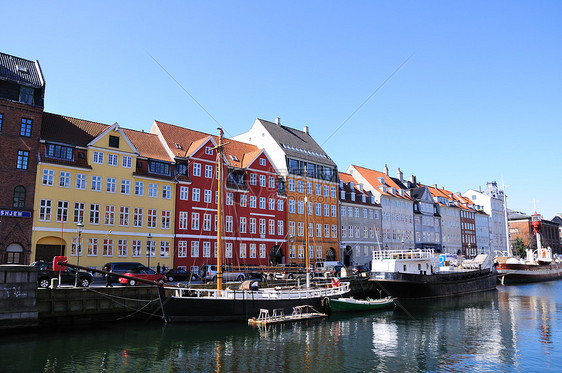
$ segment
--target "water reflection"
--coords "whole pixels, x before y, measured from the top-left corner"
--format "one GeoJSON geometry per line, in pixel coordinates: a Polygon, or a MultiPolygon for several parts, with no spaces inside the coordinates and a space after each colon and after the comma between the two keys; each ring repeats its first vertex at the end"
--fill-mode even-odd
{"type": "Polygon", "coordinates": [[[265,328],[254,328],[242,323],[163,325],[160,321],[107,327],[84,331],[42,333],[12,336],[0,344],[0,359],[3,372],[261,372],[271,371],[298,372],[418,372],[435,371],[458,372],[472,371],[476,372],[497,371],[503,372],[554,371],[561,366],[562,304],[562,282],[501,288],[497,291],[429,302],[405,302],[393,311],[353,314],[336,314],[325,320],[311,320],[299,323],[278,325],[265,328]]]}

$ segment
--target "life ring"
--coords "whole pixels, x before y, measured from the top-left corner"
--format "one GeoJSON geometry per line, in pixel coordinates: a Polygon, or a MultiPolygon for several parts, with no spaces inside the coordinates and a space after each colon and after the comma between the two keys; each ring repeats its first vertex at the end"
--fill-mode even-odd
{"type": "Polygon", "coordinates": [[[333,287],[337,287],[341,286],[341,284],[338,278],[334,277],[331,282],[332,286],[333,287]]]}

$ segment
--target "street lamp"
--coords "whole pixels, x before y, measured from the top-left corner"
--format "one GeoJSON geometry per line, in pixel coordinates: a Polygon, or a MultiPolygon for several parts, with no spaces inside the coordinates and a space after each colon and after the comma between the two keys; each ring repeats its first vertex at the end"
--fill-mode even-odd
{"type": "Polygon", "coordinates": [[[148,268],[150,268],[150,264],[151,250],[151,242],[152,236],[150,232],[148,235],[147,244],[147,248],[148,264],[148,268]]]}
{"type": "MultiPolygon", "coordinates": [[[[77,253],[77,264],[79,267],[79,263],[81,252],[81,236],[82,230],[84,226],[83,221],[81,218],[80,221],[76,224],[78,233],[77,253]]],[[[78,285],[78,269],[76,269],[75,274],[75,287],[79,286],[78,285]]]]}

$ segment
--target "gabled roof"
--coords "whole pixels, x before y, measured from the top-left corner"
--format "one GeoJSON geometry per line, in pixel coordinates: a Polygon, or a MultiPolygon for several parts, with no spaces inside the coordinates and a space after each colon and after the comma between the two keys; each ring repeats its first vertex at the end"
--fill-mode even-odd
{"type": "Polygon", "coordinates": [[[0,80],[6,80],[15,82],[19,84],[29,86],[35,88],[40,88],[44,87],[45,83],[41,69],[38,61],[32,61],[17,57],[2,53],[0,53],[0,80]]]}
{"type": "Polygon", "coordinates": [[[259,118],[257,119],[288,156],[309,161],[314,163],[336,167],[335,163],[308,133],[289,127],[273,123],[259,118]]]}
{"type": "Polygon", "coordinates": [[[343,183],[343,189],[341,186],[340,189],[345,191],[345,199],[339,199],[342,201],[356,203],[361,204],[367,204],[373,206],[379,206],[381,205],[370,203],[368,200],[364,203],[362,202],[362,198],[356,198],[365,195],[367,199],[371,194],[364,189],[362,190],[359,189],[358,184],[360,184],[351,174],[347,173],[339,172],[338,174],[340,182],[343,183]],[[355,201],[353,201],[347,196],[353,191],[356,195],[355,201]],[[351,188],[351,183],[353,183],[353,188],[351,188]]]}
{"type": "Polygon", "coordinates": [[[108,125],[55,114],[44,112],[41,129],[41,139],[48,141],[62,143],[77,146],[86,147],[94,138],[98,136],[109,127],[108,125]]]}
{"type": "MultiPolygon", "coordinates": [[[[179,158],[189,157],[207,141],[210,137],[215,144],[218,144],[218,136],[209,134],[202,132],[158,121],[154,121],[153,132],[158,130],[168,147],[168,152],[179,158]]],[[[223,143],[227,143],[224,147],[224,155],[229,165],[234,167],[245,168],[249,166],[263,150],[253,145],[230,139],[223,139],[223,143]]]]}
{"type": "Polygon", "coordinates": [[[402,196],[398,194],[391,194],[388,188],[394,188],[397,190],[403,189],[395,180],[385,173],[378,171],[372,170],[361,166],[351,165],[355,170],[360,173],[363,178],[379,193],[383,195],[410,200],[413,199],[406,194],[402,196]],[[379,187],[379,186],[383,185],[387,187],[387,191],[383,192],[379,187]],[[380,182],[379,178],[384,177],[384,184],[380,182]]]}
{"type": "Polygon", "coordinates": [[[130,140],[136,149],[139,153],[141,157],[169,162],[174,162],[174,160],[170,158],[164,147],[159,140],[157,135],[149,133],[133,130],[127,129],[123,129],[123,131],[130,140]]]}

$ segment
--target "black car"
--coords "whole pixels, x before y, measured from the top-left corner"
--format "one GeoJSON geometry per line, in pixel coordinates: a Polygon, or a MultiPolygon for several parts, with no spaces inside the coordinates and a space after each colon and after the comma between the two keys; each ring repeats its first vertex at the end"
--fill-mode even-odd
{"type": "MultiPolygon", "coordinates": [[[[60,272],[61,280],[61,284],[75,284],[76,278],[78,278],[78,286],[87,287],[94,281],[93,275],[84,271],[78,271],[67,266],[65,270],[60,272]]],[[[37,276],[38,280],[38,286],[42,288],[48,288],[51,284],[51,279],[59,277],[59,271],[54,271],[52,268],[52,262],[38,261],[30,264],[38,268],[38,272],[37,276]]]]}
{"type": "Polygon", "coordinates": [[[370,272],[367,266],[363,265],[355,265],[352,270],[352,274],[355,276],[361,276],[362,273],[368,273],[370,272]]]}
{"type": "Polygon", "coordinates": [[[178,281],[197,280],[199,276],[195,273],[181,269],[171,269],[163,273],[168,279],[168,281],[178,281]]]}
{"type": "Polygon", "coordinates": [[[344,266],[342,265],[335,265],[332,270],[331,272],[334,277],[339,277],[341,275],[341,271],[344,266]]]}

